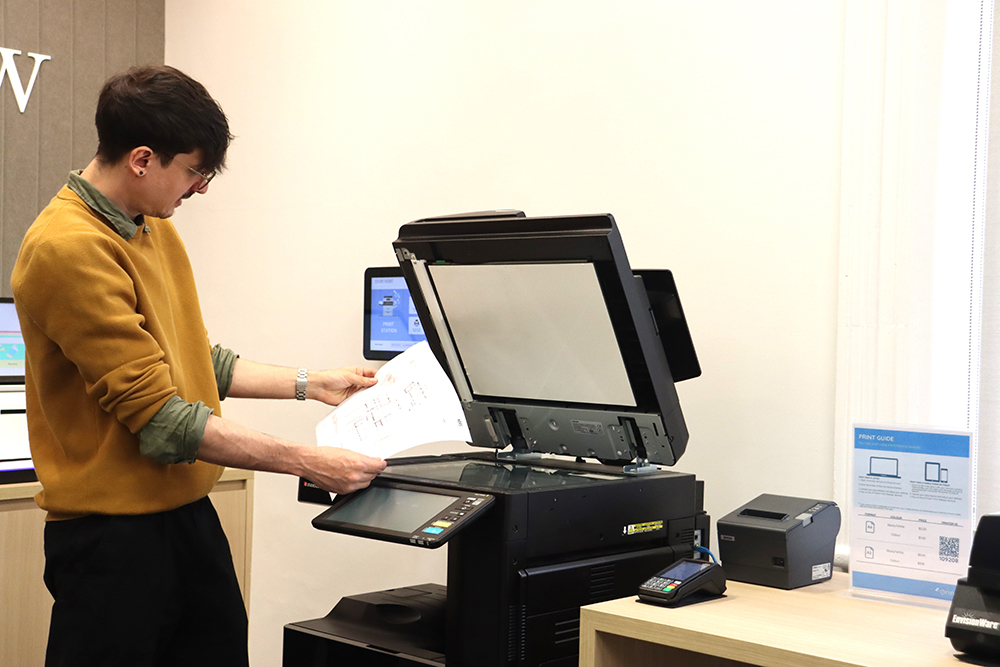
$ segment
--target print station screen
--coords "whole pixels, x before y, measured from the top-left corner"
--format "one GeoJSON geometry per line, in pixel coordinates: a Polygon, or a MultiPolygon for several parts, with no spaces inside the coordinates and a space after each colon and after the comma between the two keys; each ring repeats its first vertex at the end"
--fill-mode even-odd
{"type": "Polygon", "coordinates": [[[374,351],[400,352],[404,351],[414,344],[425,339],[423,329],[407,288],[405,277],[372,277],[370,313],[370,330],[371,334],[370,349],[374,351]]]}

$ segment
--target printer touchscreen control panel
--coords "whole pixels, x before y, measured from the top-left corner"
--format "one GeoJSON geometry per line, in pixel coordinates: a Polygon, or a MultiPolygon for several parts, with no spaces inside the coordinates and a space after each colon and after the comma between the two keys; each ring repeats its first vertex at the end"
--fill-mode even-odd
{"type": "Polygon", "coordinates": [[[430,520],[411,536],[409,542],[414,545],[432,548],[446,541],[455,532],[472,520],[472,518],[491,504],[494,498],[490,495],[470,492],[456,498],[453,502],[436,516],[430,520]]]}
{"type": "Polygon", "coordinates": [[[312,520],[313,526],[319,529],[429,548],[439,547],[476,519],[491,506],[495,499],[492,495],[456,489],[434,488],[424,485],[408,484],[386,479],[376,478],[370,486],[357,492],[337,497],[333,505],[312,520]]]}

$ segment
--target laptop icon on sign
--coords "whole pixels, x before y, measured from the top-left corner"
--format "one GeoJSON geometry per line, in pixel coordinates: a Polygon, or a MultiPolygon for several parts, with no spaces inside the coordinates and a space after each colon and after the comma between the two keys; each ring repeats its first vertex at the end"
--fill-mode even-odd
{"type": "Polygon", "coordinates": [[[898,471],[898,459],[881,457],[870,457],[870,464],[869,475],[882,477],[899,478],[898,471]]]}

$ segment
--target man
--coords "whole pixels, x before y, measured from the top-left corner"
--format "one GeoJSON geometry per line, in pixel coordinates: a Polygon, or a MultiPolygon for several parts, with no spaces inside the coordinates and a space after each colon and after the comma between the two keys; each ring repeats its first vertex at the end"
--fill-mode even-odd
{"type": "Polygon", "coordinates": [[[301,445],[254,432],[218,416],[224,397],[311,398],[336,406],[349,395],[375,383],[371,369],[355,368],[310,373],[252,363],[208,342],[189,261],[169,217],[189,196],[206,193],[213,177],[223,166],[231,137],[226,116],[204,87],[174,68],[138,67],[108,80],[100,93],[96,117],[99,142],[96,158],[81,172],[75,172],[27,232],[10,280],[25,340],[27,413],[32,456],[43,489],[36,502],[48,512],[45,534],[45,581],[54,598],[46,665],[247,665],[247,621],[226,539],[207,495],[226,466],[300,475],[337,494],[365,487],[386,462],[345,450],[301,445]]]}

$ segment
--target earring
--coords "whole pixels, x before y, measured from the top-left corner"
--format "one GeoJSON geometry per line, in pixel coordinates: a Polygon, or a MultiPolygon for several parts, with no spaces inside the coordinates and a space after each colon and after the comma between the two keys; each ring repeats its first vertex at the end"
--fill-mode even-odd
{"type": "Polygon", "coordinates": [[[144,175],[144,171],[140,170],[138,173],[138,174],[140,177],[144,175]]]}

